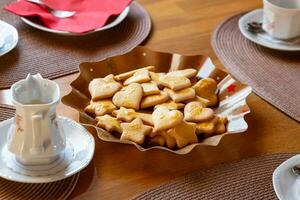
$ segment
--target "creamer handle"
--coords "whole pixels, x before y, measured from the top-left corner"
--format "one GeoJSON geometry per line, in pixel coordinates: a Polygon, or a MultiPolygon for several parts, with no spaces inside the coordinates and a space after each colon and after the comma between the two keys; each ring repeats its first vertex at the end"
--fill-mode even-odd
{"type": "Polygon", "coordinates": [[[44,152],[43,142],[42,137],[42,121],[43,115],[41,114],[36,114],[32,116],[32,123],[33,137],[32,146],[30,150],[31,153],[34,154],[38,154],[44,152]]]}

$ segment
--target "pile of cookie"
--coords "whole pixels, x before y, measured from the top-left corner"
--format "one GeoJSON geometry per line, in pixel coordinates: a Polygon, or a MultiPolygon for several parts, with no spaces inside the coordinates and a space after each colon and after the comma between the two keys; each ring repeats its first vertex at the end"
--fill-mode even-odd
{"type": "Polygon", "coordinates": [[[196,75],[198,71],[192,68],[164,73],[156,73],[153,65],[117,75],[110,74],[103,78],[96,78],[91,81],[88,88],[91,95],[91,102],[86,106],[85,111],[94,117],[97,122],[97,126],[109,132],[122,140],[128,140],[144,146],[152,146],[154,145],[165,146],[172,149],[178,149],[190,144],[197,143],[205,138],[213,135],[225,133],[226,129],[227,119],[223,117],[217,116],[212,108],[218,104],[218,98],[216,94],[217,84],[214,79],[208,78],[197,80],[196,75]]]}

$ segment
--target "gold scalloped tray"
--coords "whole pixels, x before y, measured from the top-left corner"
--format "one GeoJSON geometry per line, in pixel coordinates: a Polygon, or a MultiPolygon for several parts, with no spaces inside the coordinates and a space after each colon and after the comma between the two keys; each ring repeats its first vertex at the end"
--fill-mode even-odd
{"type": "Polygon", "coordinates": [[[97,130],[98,137],[103,141],[130,144],[135,145],[140,151],[144,151],[152,149],[160,149],[172,152],[178,154],[187,154],[194,148],[199,145],[212,146],[217,146],[224,135],[228,134],[241,133],[247,130],[248,126],[243,116],[251,112],[246,102],[246,98],[252,91],[251,87],[241,83],[230,76],[230,75],[214,66],[210,58],[202,55],[187,56],[176,54],[158,52],[142,47],[137,47],[128,53],[112,57],[96,62],[85,62],[80,64],[80,73],[76,80],[71,83],[72,91],[67,95],[62,98],[62,103],[75,109],[80,113],[80,121],[83,125],[92,126],[97,130]],[[192,144],[180,149],[174,150],[159,146],[150,147],[148,148],[129,141],[122,141],[108,132],[100,128],[95,126],[96,122],[93,118],[84,112],[84,108],[89,104],[91,98],[88,89],[88,85],[91,80],[95,78],[103,77],[109,74],[118,74],[146,66],[151,65],[156,67],[156,72],[165,72],[178,70],[188,68],[194,68],[198,70],[197,78],[203,78],[210,77],[214,79],[218,82],[218,89],[219,105],[214,110],[218,115],[228,117],[227,132],[223,134],[209,137],[196,144],[192,144]]]}

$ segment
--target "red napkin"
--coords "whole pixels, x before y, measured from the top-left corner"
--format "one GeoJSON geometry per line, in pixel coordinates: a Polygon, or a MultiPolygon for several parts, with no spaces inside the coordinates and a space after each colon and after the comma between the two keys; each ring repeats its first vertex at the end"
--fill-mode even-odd
{"type": "Polygon", "coordinates": [[[118,15],[130,4],[132,0],[42,0],[46,5],[54,9],[61,10],[76,11],[76,14],[68,18],[58,18],[54,16],[45,9],[35,4],[23,0],[19,0],[21,1],[14,2],[4,7],[4,9],[17,15],[25,17],[31,17],[35,16],[39,18],[44,24],[46,26],[52,29],[60,30],[65,31],[76,33],[82,33],[90,31],[101,27],[105,25],[110,16],[114,16],[118,15]]]}

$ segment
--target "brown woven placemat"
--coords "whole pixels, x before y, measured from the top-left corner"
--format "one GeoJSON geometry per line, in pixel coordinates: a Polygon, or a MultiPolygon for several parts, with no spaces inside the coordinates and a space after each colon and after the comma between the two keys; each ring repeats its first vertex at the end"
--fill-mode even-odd
{"type": "Polygon", "coordinates": [[[19,183],[10,181],[0,178],[0,199],[18,200],[48,200],[46,199],[53,200],[62,200],[67,199],[75,187],[77,183],[79,176],[79,172],[69,178],[63,180],[50,183],[37,184],[19,183]]]}
{"type": "Polygon", "coordinates": [[[116,27],[108,30],[86,36],[78,37],[57,35],[41,31],[30,27],[21,21],[19,17],[5,11],[1,8],[13,1],[9,0],[0,0],[0,19],[9,23],[16,27],[19,33],[19,41],[17,47],[9,53],[0,58],[0,89],[6,88],[10,87],[13,83],[21,79],[25,78],[28,73],[41,73],[43,77],[52,79],[78,72],[78,66],[81,62],[88,61],[97,61],[107,57],[125,53],[137,46],[148,36],[151,28],[151,19],[147,12],[139,3],[133,2],[130,7],[130,12],[124,21],[116,27]]]}
{"type": "MultiPolygon", "coordinates": [[[[45,199],[54,200],[62,200],[67,199],[75,187],[77,183],[80,174],[78,173],[68,178],[63,180],[50,183],[37,184],[19,183],[11,181],[6,180],[0,177],[0,199],[7,200],[5,199],[14,200],[47,200],[45,199]]],[[[0,121],[8,119],[14,116],[15,110],[12,106],[0,104],[0,121]]]]}
{"type": "Polygon", "coordinates": [[[141,200],[145,199],[149,200],[153,199],[157,200],[190,199],[213,200],[234,200],[238,199],[249,200],[257,199],[266,200],[272,200],[277,199],[272,184],[272,175],[277,166],[281,164],[285,160],[294,155],[294,154],[285,154],[277,154],[261,156],[227,164],[222,164],[212,168],[199,171],[193,173],[179,178],[169,183],[146,192],[136,197],[135,200],[141,200]]]}
{"type": "Polygon", "coordinates": [[[212,38],[212,45],[218,58],[230,72],[234,76],[239,80],[253,87],[255,93],[291,117],[299,121],[300,121],[300,56],[300,52],[286,52],[268,49],[258,45],[246,39],[240,32],[238,26],[238,20],[244,13],[242,13],[229,18],[220,24],[215,31],[212,38]]]}
{"type": "Polygon", "coordinates": [[[2,121],[13,117],[15,113],[15,110],[13,106],[6,105],[0,104],[0,122],[2,121]]]}

